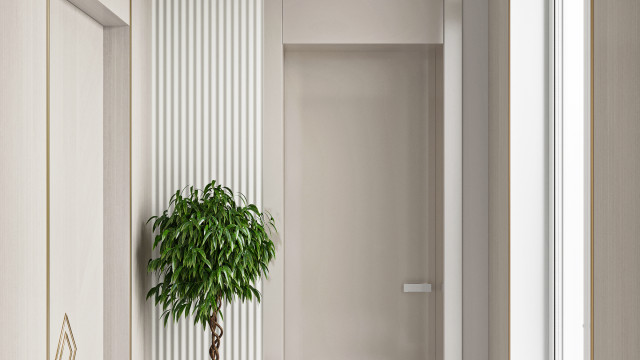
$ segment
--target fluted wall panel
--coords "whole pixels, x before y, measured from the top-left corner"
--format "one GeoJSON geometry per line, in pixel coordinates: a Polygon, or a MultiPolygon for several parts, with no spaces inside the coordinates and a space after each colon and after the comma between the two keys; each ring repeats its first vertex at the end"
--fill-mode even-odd
{"type": "MultiPolygon", "coordinates": [[[[262,0],[153,0],[153,124],[152,128],[153,210],[158,213],[167,206],[170,194],[190,184],[200,188],[213,179],[246,195],[249,201],[261,206],[262,198],[261,112],[262,104],[262,0]]],[[[236,303],[225,306],[224,312],[222,355],[225,360],[262,359],[261,308],[258,303],[236,303]]],[[[210,331],[193,325],[193,319],[185,319],[164,328],[160,319],[161,309],[155,307],[152,312],[152,359],[207,359],[211,338],[210,331]]]]}

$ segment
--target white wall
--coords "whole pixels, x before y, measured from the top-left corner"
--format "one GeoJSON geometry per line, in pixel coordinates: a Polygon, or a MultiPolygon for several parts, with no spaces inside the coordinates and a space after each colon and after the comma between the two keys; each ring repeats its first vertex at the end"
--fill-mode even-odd
{"type": "Polygon", "coordinates": [[[511,2],[510,75],[510,96],[511,100],[510,115],[510,281],[510,321],[511,359],[534,360],[548,358],[549,293],[548,288],[548,197],[548,116],[547,65],[548,61],[546,19],[548,9],[544,0],[511,2]]]}
{"type": "MultiPolygon", "coordinates": [[[[262,89],[262,1],[154,0],[152,11],[153,46],[152,153],[152,210],[155,215],[164,209],[172,193],[189,184],[200,188],[213,179],[246,195],[249,201],[261,206],[262,198],[262,89]]],[[[188,319],[164,328],[159,320],[161,310],[153,307],[151,356],[152,359],[207,359],[211,335],[188,319]]],[[[261,359],[261,307],[254,303],[236,303],[224,309],[224,333],[221,350],[224,359],[261,359]]],[[[147,302],[147,306],[154,307],[152,302],[147,302]]]]}

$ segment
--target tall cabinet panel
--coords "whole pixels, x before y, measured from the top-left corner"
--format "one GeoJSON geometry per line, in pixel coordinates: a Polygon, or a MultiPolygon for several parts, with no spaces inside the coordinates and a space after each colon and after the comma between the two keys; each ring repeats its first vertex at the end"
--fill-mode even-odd
{"type": "MultiPolygon", "coordinates": [[[[132,276],[131,233],[144,227],[139,220],[150,215],[143,201],[132,202],[130,129],[139,121],[137,159],[147,163],[150,156],[149,117],[150,107],[149,76],[140,76],[135,87],[139,93],[146,92],[146,100],[137,102],[138,112],[132,116],[130,90],[133,86],[131,77],[130,0],[29,0],[0,2],[0,182],[0,200],[3,205],[0,215],[0,305],[4,310],[0,328],[0,359],[43,359],[74,358],[105,359],[122,359],[130,357],[132,337],[132,276]],[[135,229],[131,225],[131,206],[138,208],[135,229]]],[[[145,55],[137,59],[138,68],[149,69],[149,36],[150,0],[136,0],[139,12],[138,19],[147,19],[146,29],[136,34],[146,34],[136,44],[145,55]]],[[[149,199],[150,171],[142,166],[138,174],[136,199],[149,199]]],[[[138,294],[147,288],[144,282],[137,288],[138,294]]]]}
{"type": "Polygon", "coordinates": [[[489,213],[488,217],[489,243],[489,308],[488,312],[489,324],[489,358],[497,360],[509,360],[509,201],[509,36],[509,0],[489,0],[489,71],[488,75],[489,89],[488,93],[489,109],[489,155],[489,184],[488,197],[489,213]]]}
{"type": "Polygon", "coordinates": [[[0,323],[0,359],[43,359],[46,351],[46,208],[46,0],[22,0],[18,1],[0,1],[0,204],[0,262],[2,269],[0,277],[0,306],[3,312],[0,323]]]}
{"type": "Polygon", "coordinates": [[[593,156],[592,160],[593,182],[593,216],[592,221],[593,239],[593,290],[593,359],[636,359],[640,351],[640,310],[637,305],[640,294],[640,260],[640,243],[638,236],[640,228],[640,104],[640,3],[634,0],[621,0],[615,1],[593,0],[593,108],[593,156]]]}
{"type": "Polygon", "coordinates": [[[75,341],[84,357],[102,359],[103,343],[103,280],[103,89],[103,29],[101,25],[66,0],[51,0],[50,55],[50,224],[50,294],[51,350],[57,350],[62,322],[67,314],[75,341]]]}

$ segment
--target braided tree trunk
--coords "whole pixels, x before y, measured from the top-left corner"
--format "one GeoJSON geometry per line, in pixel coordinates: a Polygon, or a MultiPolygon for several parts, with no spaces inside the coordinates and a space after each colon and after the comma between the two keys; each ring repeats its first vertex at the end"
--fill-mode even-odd
{"type": "MultiPolygon", "coordinates": [[[[214,312],[209,321],[209,325],[212,333],[212,344],[209,353],[212,360],[219,360],[220,358],[219,350],[221,342],[221,339],[223,335],[223,331],[222,326],[218,323],[217,318],[217,312],[218,311],[214,312]]],[[[220,309],[221,303],[220,297],[217,300],[217,309],[220,309]]]]}

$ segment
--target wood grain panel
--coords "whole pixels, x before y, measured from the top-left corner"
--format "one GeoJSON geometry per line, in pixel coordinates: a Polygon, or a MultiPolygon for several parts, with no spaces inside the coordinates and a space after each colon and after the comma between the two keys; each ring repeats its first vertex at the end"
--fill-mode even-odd
{"type": "Polygon", "coordinates": [[[103,359],[103,27],[66,0],[51,0],[51,73],[50,94],[51,98],[50,191],[50,283],[51,359],[55,354],[59,333],[64,315],[68,315],[80,358],[103,359]]]}
{"type": "Polygon", "coordinates": [[[637,359],[640,352],[640,309],[638,305],[640,297],[640,76],[640,3],[634,0],[595,0],[594,7],[594,157],[593,161],[594,181],[594,277],[593,281],[594,301],[594,359],[637,359]]]}
{"type": "Polygon", "coordinates": [[[104,28],[104,89],[103,158],[104,183],[103,196],[104,222],[103,256],[104,304],[104,359],[128,359],[130,332],[129,326],[130,316],[130,281],[129,260],[130,234],[130,182],[129,111],[130,100],[129,91],[129,27],[104,28]]]}
{"type": "Polygon", "coordinates": [[[488,315],[489,303],[488,268],[489,264],[488,243],[488,149],[489,145],[488,132],[488,30],[489,23],[488,0],[464,0],[463,5],[463,82],[463,158],[463,195],[463,294],[473,294],[463,297],[463,359],[488,360],[488,315]]]}
{"type": "Polygon", "coordinates": [[[152,112],[151,101],[153,92],[152,87],[152,12],[152,0],[132,0],[132,38],[131,59],[132,63],[131,106],[131,136],[131,167],[131,211],[132,241],[131,245],[132,259],[131,292],[132,298],[131,359],[140,360],[151,358],[151,308],[145,298],[151,282],[146,270],[148,261],[151,257],[151,230],[146,222],[151,215],[152,181],[152,112]]]}
{"type": "Polygon", "coordinates": [[[0,323],[0,359],[44,359],[46,352],[46,148],[46,0],[23,0],[19,1],[0,1],[0,204],[0,262],[2,269],[0,276],[0,305],[3,312],[0,323]]]}
{"type": "Polygon", "coordinates": [[[489,358],[493,360],[505,360],[509,358],[509,46],[509,0],[489,0],[489,358]]]}

